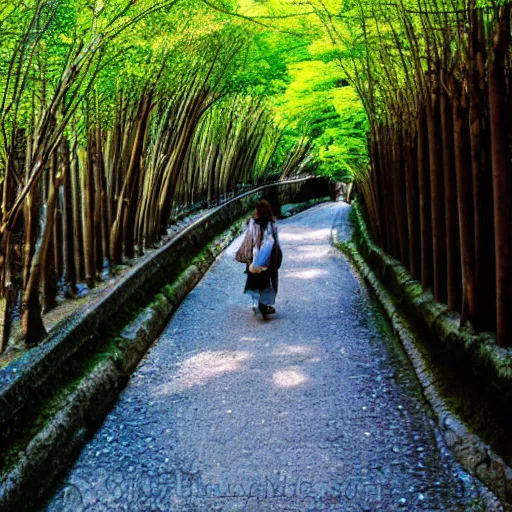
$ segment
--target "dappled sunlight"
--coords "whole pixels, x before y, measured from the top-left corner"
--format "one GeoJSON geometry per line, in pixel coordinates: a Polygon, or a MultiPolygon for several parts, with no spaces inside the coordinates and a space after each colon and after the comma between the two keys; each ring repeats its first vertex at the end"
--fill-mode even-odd
{"type": "Polygon", "coordinates": [[[292,241],[315,240],[320,240],[325,241],[325,239],[329,237],[331,232],[330,228],[326,228],[322,229],[307,231],[302,231],[299,233],[282,232],[278,235],[281,241],[292,241]]]}
{"type": "Polygon", "coordinates": [[[294,355],[306,355],[312,353],[312,348],[306,345],[286,345],[275,348],[271,355],[279,356],[294,355]]]}
{"type": "Polygon", "coordinates": [[[276,386],[282,388],[292,388],[297,387],[304,384],[310,380],[300,369],[292,367],[284,370],[276,371],[273,376],[273,381],[276,386]]]}
{"type": "Polygon", "coordinates": [[[331,251],[331,246],[327,244],[321,243],[323,244],[309,245],[304,245],[294,248],[294,252],[295,251],[302,253],[314,253],[320,255],[326,255],[331,251]]]}
{"type": "Polygon", "coordinates": [[[244,351],[205,351],[190,358],[178,364],[179,370],[177,376],[170,381],[162,385],[156,394],[159,395],[169,395],[182,392],[195,386],[204,385],[209,381],[221,375],[240,370],[243,364],[254,357],[250,352],[244,351]]]}
{"type": "Polygon", "coordinates": [[[296,252],[293,254],[287,253],[285,257],[287,263],[291,261],[295,261],[301,263],[305,262],[310,261],[314,263],[318,263],[319,259],[324,258],[325,254],[317,254],[313,252],[305,253],[300,253],[296,252]]]}
{"type": "Polygon", "coordinates": [[[242,342],[254,342],[261,341],[261,338],[249,337],[241,337],[240,340],[242,342]]]}
{"type": "Polygon", "coordinates": [[[329,274],[327,270],[318,269],[314,269],[298,270],[290,270],[285,272],[286,277],[289,277],[297,279],[314,279],[319,277],[324,276],[329,274]]]}

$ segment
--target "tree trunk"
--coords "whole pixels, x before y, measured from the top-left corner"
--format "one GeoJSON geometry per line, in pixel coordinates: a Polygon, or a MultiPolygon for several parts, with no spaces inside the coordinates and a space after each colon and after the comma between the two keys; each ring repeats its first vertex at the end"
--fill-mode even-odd
{"type": "Polygon", "coordinates": [[[471,64],[469,78],[469,105],[471,148],[471,163],[473,186],[474,233],[475,257],[475,283],[476,295],[475,313],[472,323],[476,331],[495,330],[496,326],[496,305],[494,237],[493,189],[491,168],[490,143],[490,136],[488,118],[488,105],[489,95],[487,89],[485,64],[486,58],[486,41],[481,11],[474,9],[471,14],[470,47],[471,64]]]}
{"type": "Polygon", "coordinates": [[[469,130],[466,119],[467,106],[467,98],[461,86],[455,90],[453,102],[454,155],[457,187],[459,227],[461,251],[463,290],[461,317],[462,326],[467,322],[473,322],[476,310],[476,300],[474,258],[474,228],[472,178],[470,170],[471,166],[469,148],[470,141],[469,130]]]}
{"type": "Polygon", "coordinates": [[[56,190],[55,177],[51,174],[48,181],[48,196],[46,206],[46,216],[36,250],[32,259],[27,286],[23,295],[23,306],[22,326],[25,337],[25,344],[29,347],[36,345],[43,339],[46,334],[46,330],[42,318],[42,312],[39,297],[39,292],[41,277],[46,261],[48,250],[51,244],[51,239],[53,232],[53,223],[55,214],[56,198],[56,190]]]}
{"type": "Polygon", "coordinates": [[[85,280],[89,288],[94,288],[96,280],[96,261],[94,219],[94,161],[94,150],[90,135],[89,134],[87,151],[82,160],[84,163],[82,177],[83,211],[83,216],[82,220],[83,224],[84,244],[85,280]]]}
{"type": "Polygon", "coordinates": [[[445,303],[447,299],[446,286],[446,243],[444,201],[444,187],[443,171],[441,159],[442,155],[441,132],[439,128],[439,101],[437,92],[431,92],[426,99],[427,105],[426,112],[428,132],[428,140],[430,171],[430,180],[432,227],[433,276],[433,290],[436,301],[445,303]]]}
{"type": "Polygon", "coordinates": [[[420,224],[419,197],[417,167],[417,162],[414,157],[416,149],[413,144],[413,137],[416,138],[416,130],[410,122],[404,125],[404,132],[405,170],[407,209],[407,216],[408,230],[410,271],[413,279],[419,280],[421,277],[421,239],[418,227],[420,224]]]}
{"type": "Polygon", "coordinates": [[[379,185],[380,181],[379,177],[380,169],[380,160],[378,152],[378,147],[375,138],[377,135],[375,129],[372,129],[372,133],[370,141],[371,167],[371,172],[372,188],[374,192],[375,203],[377,215],[376,223],[377,229],[377,236],[376,240],[385,251],[385,228],[383,227],[384,217],[383,210],[384,208],[382,195],[383,191],[379,185]]]}
{"type": "Polygon", "coordinates": [[[394,200],[396,216],[396,228],[398,235],[400,261],[405,267],[409,266],[408,236],[407,219],[407,213],[405,195],[404,158],[404,141],[402,135],[402,123],[397,123],[394,129],[395,136],[394,141],[394,170],[395,174],[394,185],[394,200]]]}
{"type": "MultiPolygon", "coordinates": [[[[43,268],[42,273],[43,305],[44,304],[43,312],[47,312],[56,307],[57,283],[56,261],[55,246],[55,237],[57,225],[56,212],[57,214],[58,190],[54,190],[54,199],[55,205],[52,212],[47,209],[45,223],[51,224],[52,228],[50,236],[53,240],[48,245],[44,259],[42,261],[43,268]],[[51,214],[54,218],[47,218],[51,214]]],[[[50,168],[48,174],[48,202],[51,188],[54,185],[54,181],[58,171],[58,161],[57,152],[55,151],[50,158],[50,168]]]]}
{"type": "Polygon", "coordinates": [[[75,262],[75,266],[77,281],[82,281],[85,276],[83,257],[83,244],[82,221],[82,210],[80,196],[80,165],[81,161],[78,154],[75,140],[71,154],[70,171],[71,178],[69,182],[71,190],[72,209],[72,216],[73,224],[72,228],[73,238],[73,255],[75,262]]]}
{"type": "Polygon", "coordinates": [[[450,100],[446,93],[442,93],[440,101],[441,113],[441,121],[443,152],[444,182],[445,215],[446,237],[446,258],[447,280],[447,304],[451,310],[460,312],[462,303],[462,283],[459,230],[459,223],[457,203],[457,182],[454,157],[454,142],[453,115],[450,100]]]}
{"type": "Polygon", "coordinates": [[[506,60],[508,55],[510,43],[510,6],[500,8],[500,14],[489,64],[489,95],[493,185],[495,232],[497,311],[497,336],[499,345],[512,345],[512,219],[512,171],[508,132],[510,128],[510,121],[507,117],[507,104],[510,100],[507,96],[506,60]]]}
{"type": "Polygon", "coordinates": [[[0,354],[7,348],[11,331],[11,318],[12,308],[14,301],[14,284],[12,280],[11,263],[11,235],[9,231],[4,238],[3,243],[3,259],[1,267],[2,271],[2,286],[0,292],[0,354]]]}
{"type": "Polygon", "coordinates": [[[62,158],[64,171],[62,191],[62,207],[63,229],[63,244],[64,264],[65,296],[72,297],[76,294],[76,285],[77,281],[74,249],[72,196],[69,145],[68,141],[65,138],[62,144],[62,158]]]}
{"type": "Polygon", "coordinates": [[[432,235],[432,227],[431,204],[430,191],[429,160],[428,139],[425,115],[421,115],[418,124],[418,149],[417,153],[418,163],[418,182],[420,202],[420,227],[421,249],[421,281],[424,287],[432,289],[433,285],[432,235]]]}

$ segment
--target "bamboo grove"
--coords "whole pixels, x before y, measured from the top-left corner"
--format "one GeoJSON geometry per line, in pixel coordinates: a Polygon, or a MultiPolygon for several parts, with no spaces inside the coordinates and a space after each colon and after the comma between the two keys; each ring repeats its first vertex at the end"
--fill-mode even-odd
{"type": "Polygon", "coordinates": [[[269,114],[264,99],[236,84],[236,73],[248,43],[247,33],[193,3],[167,1],[87,3],[72,1],[35,0],[30,3],[14,1],[0,5],[0,67],[1,190],[0,343],[2,351],[8,344],[13,320],[20,323],[25,344],[30,347],[40,342],[45,334],[42,313],[55,307],[58,297],[74,297],[84,286],[91,288],[115,267],[156,246],[165,233],[174,209],[200,202],[211,205],[240,186],[254,185],[290,174],[306,158],[308,145],[302,141],[282,159],[280,130],[269,114]]]}
{"type": "MultiPolygon", "coordinates": [[[[470,326],[478,332],[495,332],[500,346],[512,346],[512,75],[511,19],[512,2],[507,0],[382,0],[267,0],[252,21],[269,23],[274,31],[308,32],[310,57],[316,59],[312,64],[332,78],[336,73],[331,64],[343,73],[332,85],[322,82],[332,98],[337,91],[344,94],[341,128],[337,129],[331,124],[316,141],[329,160],[342,161],[355,179],[364,201],[371,231],[376,242],[409,269],[412,277],[433,293],[435,299],[460,314],[462,327],[470,326]],[[367,125],[357,115],[357,106],[350,104],[350,87],[355,91],[364,108],[367,125]],[[361,126],[368,126],[367,155],[358,146],[361,126]],[[355,150],[347,153],[342,147],[350,145],[355,150]],[[336,136],[342,139],[329,147],[336,136]]],[[[314,107],[315,129],[328,115],[328,105],[314,107]]],[[[310,67],[310,82],[316,78],[310,67]]],[[[309,69],[302,63],[301,74],[309,69]]]]}
{"type": "Polygon", "coordinates": [[[370,121],[371,173],[359,180],[373,236],[380,245],[409,269],[413,277],[433,292],[435,299],[461,314],[461,325],[471,324],[474,330],[496,332],[499,345],[512,345],[512,119],[511,2],[479,7],[474,1],[416,1],[395,4],[393,14],[380,2],[362,3],[351,12],[359,21],[357,39],[339,35],[335,23],[331,25],[336,43],[344,46],[346,54],[339,60],[362,98],[370,121]]]}
{"type": "Polygon", "coordinates": [[[65,296],[71,298],[127,262],[159,244],[174,212],[193,204],[210,205],[240,188],[311,170],[348,183],[355,178],[375,240],[409,269],[413,277],[476,330],[496,332],[499,345],[512,345],[512,197],[511,2],[507,0],[278,0],[231,2],[199,0],[29,0],[5,0],[0,7],[0,344],[3,351],[11,338],[11,325],[20,326],[26,346],[37,344],[45,335],[42,312],[50,310],[65,296]]]}

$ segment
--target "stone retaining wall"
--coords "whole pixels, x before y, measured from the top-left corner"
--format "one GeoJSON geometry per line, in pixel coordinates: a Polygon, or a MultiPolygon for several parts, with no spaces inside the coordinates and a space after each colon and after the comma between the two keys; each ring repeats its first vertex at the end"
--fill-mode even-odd
{"type": "Polygon", "coordinates": [[[508,411],[512,402],[512,351],[497,346],[492,334],[477,334],[468,329],[460,329],[460,317],[448,310],[447,306],[435,302],[432,293],[423,289],[421,283],[413,280],[406,268],[376,245],[370,236],[360,208],[356,202],[354,206],[355,234],[352,242],[339,246],[348,255],[358,270],[376,294],[412,363],[423,390],[424,395],[436,415],[439,427],[447,446],[466,469],[479,478],[503,501],[507,510],[512,509],[512,467],[476,434],[455,414],[438,388],[438,383],[429,362],[428,351],[441,349],[444,357],[452,358],[488,390],[489,396],[497,397],[508,411]]]}
{"type": "Polygon", "coordinates": [[[183,299],[195,286],[216,258],[244,226],[243,220],[260,198],[267,197],[276,207],[287,202],[297,202],[311,199],[311,190],[323,198],[329,191],[329,185],[314,178],[280,183],[260,188],[242,195],[217,208],[194,223],[152,255],[126,273],[104,298],[62,322],[52,330],[46,340],[0,371],[0,438],[3,466],[0,471],[0,510],[29,509],[41,499],[105,417],[136,366],[183,299]]]}

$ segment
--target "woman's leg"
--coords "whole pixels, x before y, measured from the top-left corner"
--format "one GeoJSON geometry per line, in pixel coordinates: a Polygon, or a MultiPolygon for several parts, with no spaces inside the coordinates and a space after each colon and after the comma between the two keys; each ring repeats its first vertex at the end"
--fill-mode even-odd
{"type": "Polygon", "coordinates": [[[278,288],[278,271],[269,270],[268,273],[267,283],[267,287],[261,291],[260,298],[260,302],[263,306],[263,309],[260,305],[260,310],[264,318],[269,314],[273,314],[277,312],[274,307],[273,307],[276,301],[276,297],[278,288]]]}
{"type": "Polygon", "coordinates": [[[273,288],[265,288],[267,289],[262,290],[260,294],[260,303],[262,303],[268,306],[272,306],[275,304],[276,298],[276,294],[273,288]]]}
{"type": "Polygon", "coordinates": [[[264,319],[266,318],[268,314],[268,308],[270,307],[260,301],[258,306],[261,313],[264,319]]]}

